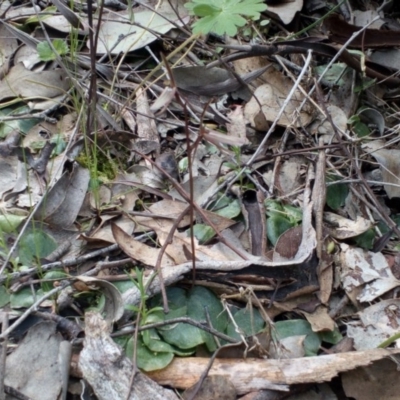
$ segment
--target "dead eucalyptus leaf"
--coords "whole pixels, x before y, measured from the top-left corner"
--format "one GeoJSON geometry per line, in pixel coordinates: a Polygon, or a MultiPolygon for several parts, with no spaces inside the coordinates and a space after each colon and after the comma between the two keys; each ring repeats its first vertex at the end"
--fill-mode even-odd
{"type": "Polygon", "coordinates": [[[53,98],[66,93],[70,86],[69,82],[64,73],[61,69],[38,72],[27,70],[21,62],[13,67],[4,79],[0,83],[0,102],[7,99],[24,98],[53,98]]]}
{"type": "MultiPolygon", "coordinates": [[[[114,238],[116,242],[125,253],[128,256],[135,260],[143,263],[143,264],[155,267],[156,265],[160,250],[142,243],[136,240],[130,236],[119,227],[116,224],[112,223],[112,231],[114,238]]],[[[165,253],[162,259],[161,266],[169,266],[174,265],[174,262],[165,253]]]]}
{"type": "MultiPolygon", "coordinates": [[[[267,123],[275,120],[279,112],[293,85],[293,82],[278,71],[271,71],[269,82],[260,86],[255,90],[254,95],[245,107],[245,118],[256,130],[264,130],[268,125],[267,123]]],[[[307,103],[299,113],[297,109],[304,99],[304,95],[298,90],[296,90],[288,104],[284,112],[278,121],[278,125],[285,126],[292,125],[296,127],[305,126],[312,121],[312,107],[307,103]]]]}
{"type": "Polygon", "coordinates": [[[331,236],[337,239],[345,239],[357,236],[365,232],[372,227],[371,221],[365,219],[360,216],[357,216],[356,221],[351,220],[330,212],[325,212],[323,215],[324,221],[328,223],[327,228],[331,236]]]}
{"type": "Polygon", "coordinates": [[[374,157],[379,164],[382,175],[382,182],[385,190],[389,198],[400,197],[400,150],[394,149],[382,149],[382,148],[375,150],[376,148],[381,147],[382,142],[378,141],[374,141],[367,144],[362,147],[370,150],[371,157],[374,157]]]}
{"type": "Polygon", "coordinates": [[[241,200],[242,202],[242,211],[245,219],[248,232],[251,249],[251,254],[258,256],[265,257],[267,243],[266,226],[266,222],[264,202],[264,197],[260,191],[248,190],[243,193],[241,200]]]}
{"type": "Polygon", "coordinates": [[[244,117],[244,111],[242,106],[237,106],[228,116],[231,122],[231,123],[227,124],[227,133],[229,137],[243,143],[244,146],[250,143],[246,136],[246,125],[244,117]]]}
{"type": "Polygon", "coordinates": [[[369,302],[374,300],[383,294],[396,287],[400,286],[400,281],[395,278],[390,268],[387,260],[382,253],[377,253],[369,252],[359,248],[354,248],[342,243],[341,246],[342,251],[340,255],[342,270],[342,274],[341,278],[343,286],[347,293],[350,293],[356,289],[357,299],[362,302],[369,302]]]}
{"type": "Polygon", "coordinates": [[[389,299],[387,300],[381,300],[377,303],[364,309],[364,310],[358,313],[361,321],[350,321],[346,324],[348,337],[352,338],[354,341],[354,346],[358,353],[363,350],[370,349],[374,349],[391,336],[397,334],[400,323],[399,311],[400,307],[400,299],[389,299]]]}
{"type": "Polygon", "coordinates": [[[273,261],[284,261],[293,259],[297,253],[300,245],[302,241],[302,226],[297,226],[289,229],[280,236],[275,246],[273,257],[273,261]]]}
{"type": "MultiPolygon", "coordinates": [[[[136,115],[137,132],[138,137],[133,140],[133,150],[145,155],[155,152],[158,153],[160,148],[159,137],[154,117],[154,115],[150,109],[148,98],[146,90],[140,88],[137,92],[136,101],[138,114],[136,115]]],[[[137,153],[135,159],[139,156],[137,153]]]]}
{"type": "Polygon", "coordinates": [[[52,202],[48,209],[45,202],[44,201],[38,210],[37,216],[42,215],[46,215],[46,222],[53,226],[65,228],[71,226],[75,220],[83,203],[90,180],[90,172],[85,168],[81,167],[78,163],[74,163],[72,173],[68,176],[63,176],[61,184],[57,184],[52,188],[50,196],[52,200],[52,202]]]}
{"type": "MultiPolygon", "coordinates": [[[[56,6],[58,10],[68,21],[71,25],[73,27],[77,29],[81,27],[82,27],[81,21],[77,14],[74,12],[60,0],[53,0],[54,5],[56,6]]],[[[86,33],[88,34],[88,30],[86,33]]],[[[44,21],[46,20],[45,18],[44,21]]]]}
{"type": "Polygon", "coordinates": [[[273,4],[268,4],[267,12],[277,15],[286,26],[291,23],[297,12],[301,11],[303,4],[303,0],[290,0],[292,1],[287,1],[273,2],[273,4]]]}
{"type": "Polygon", "coordinates": [[[2,79],[7,73],[9,69],[9,62],[11,58],[16,51],[18,47],[18,43],[16,38],[10,36],[6,28],[2,24],[0,27],[0,46],[1,50],[0,57],[0,79],[2,79]]]}
{"type": "Polygon", "coordinates": [[[130,11],[112,12],[104,14],[101,22],[100,29],[99,40],[97,44],[97,54],[102,54],[106,53],[117,54],[131,52],[145,46],[158,39],[157,34],[165,34],[176,26],[181,26],[189,21],[189,17],[183,14],[178,16],[170,6],[170,11],[167,10],[161,14],[150,11],[140,11],[134,13],[134,21],[132,21],[130,11]],[[163,15],[169,19],[164,19],[163,15]]]}

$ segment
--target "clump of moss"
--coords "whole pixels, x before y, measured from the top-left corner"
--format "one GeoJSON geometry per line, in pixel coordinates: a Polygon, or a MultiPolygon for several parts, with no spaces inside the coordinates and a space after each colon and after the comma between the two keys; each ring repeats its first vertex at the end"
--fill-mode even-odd
{"type": "Polygon", "coordinates": [[[112,158],[107,156],[104,152],[98,152],[95,157],[91,154],[87,154],[86,152],[81,152],[75,160],[83,167],[89,169],[91,178],[103,183],[107,183],[114,180],[117,175],[118,171],[118,167],[116,162],[112,160],[112,158]]]}

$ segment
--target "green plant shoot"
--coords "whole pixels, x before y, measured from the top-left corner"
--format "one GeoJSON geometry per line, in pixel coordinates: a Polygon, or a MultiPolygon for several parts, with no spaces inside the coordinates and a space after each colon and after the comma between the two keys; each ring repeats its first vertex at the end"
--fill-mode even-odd
{"type": "Polygon", "coordinates": [[[237,32],[238,27],[243,27],[246,23],[246,19],[259,20],[261,12],[266,10],[267,6],[263,4],[263,0],[220,0],[216,6],[214,0],[194,0],[184,6],[190,10],[191,14],[201,18],[193,24],[193,33],[197,33],[206,34],[212,32],[221,35],[226,34],[233,37],[237,32]]]}

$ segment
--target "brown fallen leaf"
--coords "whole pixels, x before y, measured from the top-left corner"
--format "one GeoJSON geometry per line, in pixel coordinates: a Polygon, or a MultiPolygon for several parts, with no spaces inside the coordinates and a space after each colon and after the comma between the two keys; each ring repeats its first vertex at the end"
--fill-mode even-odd
{"type": "MultiPolygon", "coordinates": [[[[112,224],[112,231],[114,238],[116,242],[125,253],[134,260],[141,262],[146,265],[154,267],[156,266],[157,260],[160,250],[161,249],[154,248],[140,242],[134,239],[115,224],[112,224]]],[[[175,264],[166,253],[162,259],[161,266],[171,266],[175,264]]]]}
{"type": "MultiPolygon", "coordinates": [[[[377,48],[399,46],[400,44],[400,32],[396,31],[382,30],[367,28],[359,35],[352,40],[349,47],[356,48],[377,48]]],[[[343,44],[347,42],[354,33],[360,30],[360,28],[350,24],[345,21],[337,14],[333,14],[324,20],[324,25],[330,32],[329,39],[335,42],[343,44]]]]}

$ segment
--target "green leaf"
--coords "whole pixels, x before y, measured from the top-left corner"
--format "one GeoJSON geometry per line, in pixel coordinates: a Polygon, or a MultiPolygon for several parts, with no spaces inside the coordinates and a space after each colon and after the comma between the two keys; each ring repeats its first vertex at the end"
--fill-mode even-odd
{"type": "Polygon", "coordinates": [[[371,131],[370,130],[366,124],[362,122],[358,122],[360,123],[356,123],[353,127],[353,129],[357,136],[360,138],[370,135],[371,131]]]}
{"type": "Polygon", "coordinates": [[[373,244],[375,239],[375,232],[373,228],[369,229],[365,232],[353,238],[356,244],[360,247],[364,249],[369,250],[373,248],[373,244]]]}
{"type": "Polygon", "coordinates": [[[143,320],[143,325],[151,324],[165,321],[163,309],[162,307],[156,307],[151,309],[147,312],[147,316],[145,320],[144,322],[143,320]]]}
{"type": "MultiPolygon", "coordinates": [[[[196,347],[204,342],[204,340],[200,329],[191,325],[184,323],[179,323],[172,325],[168,325],[158,330],[163,339],[168,343],[180,349],[187,350],[196,347]]],[[[171,313],[172,315],[170,316],[175,318],[179,316],[173,314],[170,310],[168,317],[171,313]]]]}
{"type": "MultiPolygon", "coordinates": [[[[53,50],[50,46],[48,42],[44,41],[37,44],[37,50],[40,60],[45,62],[50,61],[56,60],[56,55],[53,50]]],[[[52,40],[52,44],[57,54],[61,56],[69,53],[69,49],[68,45],[65,40],[59,39],[52,40]]]]}
{"type": "Polygon", "coordinates": [[[356,114],[356,115],[351,116],[347,121],[348,124],[351,125],[352,129],[357,136],[361,138],[367,136],[371,133],[370,130],[366,124],[362,122],[360,116],[356,114]]]}
{"type": "MultiPolygon", "coordinates": [[[[336,210],[343,206],[348,195],[349,191],[348,185],[344,183],[332,185],[327,186],[326,193],[326,203],[331,209],[336,210]]],[[[341,177],[334,175],[327,175],[327,182],[333,182],[337,181],[341,179],[341,177]]]]}
{"type": "MultiPolygon", "coordinates": [[[[187,312],[187,316],[197,321],[207,321],[207,316],[209,317],[212,327],[220,332],[224,332],[228,322],[228,318],[227,314],[223,309],[221,302],[215,294],[206,288],[200,286],[196,286],[191,290],[190,290],[188,295],[187,312]]],[[[212,335],[202,330],[201,331],[201,335],[209,351],[215,351],[217,347],[214,339],[212,335]]]]}
{"type": "Polygon", "coordinates": [[[359,115],[356,114],[352,115],[352,116],[348,118],[347,123],[349,125],[353,125],[358,122],[360,122],[360,118],[359,115]]]}
{"type": "Polygon", "coordinates": [[[105,295],[101,293],[89,293],[88,296],[90,298],[89,302],[90,306],[86,308],[85,309],[86,312],[93,311],[100,313],[102,313],[104,310],[106,299],[105,295]]]}
{"type": "Polygon", "coordinates": [[[264,202],[265,207],[268,216],[276,215],[281,215],[283,212],[283,208],[280,202],[270,199],[266,199],[264,202]]]}
{"type": "Polygon", "coordinates": [[[275,328],[272,333],[276,335],[276,339],[283,339],[289,337],[295,336],[306,335],[304,343],[305,356],[313,356],[317,355],[319,349],[321,344],[321,340],[318,334],[312,331],[311,326],[309,322],[305,320],[297,319],[297,320],[281,321],[275,322],[275,328]]]}
{"type": "Polygon", "coordinates": [[[133,287],[135,287],[135,284],[131,281],[133,280],[128,279],[128,280],[121,281],[117,281],[113,282],[114,286],[118,289],[121,294],[125,292],[133,287]]]}
{"type": "Polygon", "coordinates": [[[144,343],[150,351],[155,352],[173,352],[173,350],[171,346],[167,343],[161,340],[161,339],[156,330],[157,329],[148,329],[142,332],[142,334],[143,343],[144,343]]]}
{"type": "Polygon", "coordinates": [[[363,78],[361,84],[356,86],[354,89],[354,93],[359,93],[367,89],[372,86],[376,83],[376,78],[372,79],[373,78],[363,78]]]}
{"type": "Polygon", "coordinates": [[[127,354],[127,352],[128,342],[132,339],[132,335],[122,335],[124,336],[112,337],[113,341],[123,348],[126,354],[127,354]]]}
{"type": "Polygon", "coordinates": [[[22,264],[26,265],[30,264],[36,259],[44,258],[52,252],[57,248],[57,244],[53,238],[44,232],[39,230],[36,230],[32,232],[24,235],[21,239],[19,246],[19,250],[18,255],[22,264]]]}
{"type": "Polygon", "coordinates": [[[201,17],[193,26],[193,32],[205,34],[212,32],[221,35],[226,34],[233,37],[237,32],[237,27],[245,26],[246,18],[256,20],[260,18],[260,13],[266,10],[267,6],[263,4],[263,0],[219,0],[216,7],[216,0],[194,0],[185,5],[191,12],[191,14],[201,17]]]}
{"type": "MultiPolygon", "coordinates": [[[[185,323],[180,323],[172,325],[167,325],[164,327],[158,329],[158,332],[166,342],[180,349],[192,349],[200,344],[204,342],[200,329],[185,323]]],[[[164,314],[165,321],[166,320],[187,316],[187,301],[186,291],[180,288],[168,288],[167,292],[168,303],[170,310],[169,314],[164,314]]],[[[154,307],[157,304],[161,304],[161,300],[160,296],[156,296],[155,300],[150,302],[154,307]]]]}
{"type": "MultiPolygon", "coordinates": [[[[239,310],[232,315],[237,325],[241,330],[245,336],[249,336],[254,335],[260,332],[264,328],[265,324],[258,309],[248,309],[244,308],[239,310]]],[[[227,328],[227,335],[228,335],[235,339],[240,340],[240,336],[235,327],[232,321],[229,321],[227,328]]]]}
{"type": "Polygon", "coordinates": [[[186,156],[179,161],[178,166],[179,172],[182,173],[188,170],[188,159],[186,156]]]}
{"type": "MultiPolygon", "coordinates": [[[[389,228],[383,221],[379,221],[377,225],[378,229],[380,230],[382,234],[388,233],[390,229],[389,228]]],[[[400,214],[394,214],[396,215],[391,215],[391,219],[396,223],[397,227],[400,227],[400,214]]],[[[398,236],[394,234],[393,234],[394,237],[398,236]]]]}
{"type": "Polygon", "coordinates": [[[232,219],[240,215],[241,211],[240,203],[238,199],[229,199],[231,200],[228,205],[222,208],[215,211],[215,212],[219,215],[226,218],[232,219]]]}
{"type": "Polygon", "coordinates": [[[186,357],[191,355],[195,353],[196,349],[197,348],[187,349],[184,350],[174,346],[171,346],[172,350],[173,348],[173,353],[178,356],[182,357],[186,357]]]}
{"type": "Polygon", "coordinates": [[[321,332],[319,335],[322,341],[330,344],[334,345],[340,342],[343,338],[343,337],[338,328],[337,327],[332,331],[321,332]]]}
{"type": "Polygon", "coordinates": [[[1,285],[0,288],[0,308],[5,306],[6,305],[10,302],[10,295],[7,290],[5,286],[3,285],[1,285]]]}
{"type": "Polygon", "coordinates": [[[66,146],[66,144],[62,135],[58,134],[56,135],[55,135],[50,139],[50,143],[55,143],[56,145],[56,146],[53,150],[53,154],[55,155],[59,155],[65,150],[66,146]]]}
{"type": "MultiPolygon", "coordinates": [[[[43,279],[44,280],[59,280],[64,279],[69,276],[62,270],[52,270],[54,271],[49,271],[44,274],[43,279]]],[[[50,291],[54,288],[53,283],[54,282],[43,282],[41,286],[43,291],[46,292],[50,291]]]]}
{"type": "MultiPolygon", "coordinates": [[[[166,367],[173,359],[175,355],[171,352],[153,352],[145,345],[140,336],[139,336],[136,349],[137,351],[136,356],[137,364],[139,368],[145,371],[152,371],[162,369],[166,367]]],[[[133,337],[128,343],[126,352],[128,357],[132,358],[133,354],[133,337]]]]}
{"type": "Polygon", "coordinates": [[[278,215],[274,215],[268,218],[267,219],[267,236],[272,245],[275,245],[282,234],[295,225],[290,222],[289,220],[282,216],[278,215]]]}
{"type": "MultiPolygon", "coordinates": [[[[343,63],[334,63],[324,75],[324,80],[331,83],[336,85],[341,86],[346,82],[343,78],[344,72],[347,67],[347,64],[343,63]]],[[[316,72],[319,76],[326,70],[327,64],[326,64],[315,67],[316,72]]]]}
{"type": "MultiPolygon", "coordinates": [[[[204,244],[210,240],[214,237],[216,233],[215,233],[214,229],[207,225],[203,224],[196,224],[193,228],[193,233],[196,238],[197,238],[200,244],[204,244]]],[[[190,229],[187,234],[190,235],[190,229]]]]}
{"type": "Polygon", "coordinates": [[[29,24],[33,23],[37,24],[38,21],[47,19],[52,17],[52,15],[57,13],[58,11],[56,7],[54,6],[49,6],[42,10],[40,14],[37,14],[30,17],[25,21],[25,24],[29,24]]]}
{"type": "MultiPolygon", "coordinates": [[[[8,136],[9,133],[16,130],[23,134],[25,134],[41,120],[37,118],[28,119],[30,118],[22,119],[17,119],[0,123],[0,138],[4,138],[8,136]]],[[[26,106],[15,106],[0,110],[0,117],[10,116],[25,114],[29,113],[33,110],[26,106]]]]}
{"type": "Polygon", "coordinates": [[[9,233],[16,232],[16,230],[21,223],[26,219],[26,216],[15,215],[11,214],[2,214],[4,215],[0,215],[0,233],[9,233]]]}
{"type": "Polygon", "coordinates": [[[192,9],[192,10],[196,16],[203,17],[217,13],[219,13],[223,10],[221,8],[214,6],[216,5],[206,4],[198,4],[200,5],[195,5],[192,9]]]}
{"type": "Polygon", "coordinates": [[[26,308],[30,307],[34,302],[35,301],[33,293],[31,287],[27,287],[22,289],[15,293],[12,293],[10,297],[10,305],[12,309],[26,308]]]}
{"type": "Polygon", "coordinates": [[[297,225],[302,219],[302,211],[300,208],[285,204],[284,206],[283,204],[283,210],[287,219],[294,225],[297,225]]]}
{"type": "MultiPolygon", "coordinates": [[[[226,312],[224,312],[220,301],[214,293],[207,289],[202,287],[195,287],[186,294],[182,289],[174,288],[167,290],[167,295],[169,302],[170,312],[165,315],[165,320],[186,316],[200,322],[207,322],[207,315],[209,316],[212,326],[220,332],[224,332],[228,321],[226,312]]],[[[211,335],[198,328],[185,323],[179,323],[174,325],[168,325],[157,330],[165,341],[175,347],[192,352],[195,347],[201,344],[205,343],[210,351],[216,350],[215,341],[211,335]]]]}

